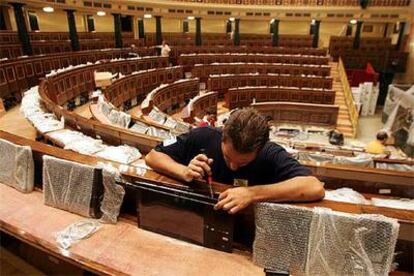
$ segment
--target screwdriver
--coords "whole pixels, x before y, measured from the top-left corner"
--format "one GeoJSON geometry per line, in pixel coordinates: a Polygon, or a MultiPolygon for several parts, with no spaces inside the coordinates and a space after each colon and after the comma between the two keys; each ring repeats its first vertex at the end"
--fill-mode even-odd
{"type": "MultiPolygon", "coordinates": [[[[207,174],[207,173],[206,171],[205,180],[207,183],[208,184],[211,198],[215,197],[214,196],[214,195],[212,187],[212,175],[207,174]]],[[[200,153],[205,155],[208,159],[208,154],[207,156],[206,151],[203,147],[201,150],[200,148],[200,153]]]]}

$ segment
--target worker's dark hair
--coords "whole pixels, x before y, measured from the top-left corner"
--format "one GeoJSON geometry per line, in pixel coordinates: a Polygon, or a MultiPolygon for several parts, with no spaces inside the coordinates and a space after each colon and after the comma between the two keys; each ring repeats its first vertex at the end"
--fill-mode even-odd
{"type": "Polygon", "coordinates": [[[388,139],[388,135],[386,131],[381,131],[379,132],[378,132],[376,136],[377,140],[382,141],[384,141],[388,139]]]}
{"type": "Polygon", "coordinates": [[[253,108],[243,108],[232,113],[226,122],[223,129],[223,142],[231,142],[235,150],[240,153],[248,153],[256,151],[260,151],[269,140],[269,128],[265,119],[253,108]]]}

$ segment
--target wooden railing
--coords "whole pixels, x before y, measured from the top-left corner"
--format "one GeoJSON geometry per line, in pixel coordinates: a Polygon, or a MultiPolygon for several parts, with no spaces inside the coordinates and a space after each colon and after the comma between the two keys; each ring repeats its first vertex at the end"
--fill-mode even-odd
{"type": "Polygon", "coordinates": [[[345,102],[346,103],[350,118],[353,130],[353,137],[355,137],[357,133],[358,121],[359,114],[354,103],[353,97],[352,95],[351,88],[348,81],[344,65],[342,60],[340,57],[338,64],[338,72],[342,87],[343,87],[345,102]]]}

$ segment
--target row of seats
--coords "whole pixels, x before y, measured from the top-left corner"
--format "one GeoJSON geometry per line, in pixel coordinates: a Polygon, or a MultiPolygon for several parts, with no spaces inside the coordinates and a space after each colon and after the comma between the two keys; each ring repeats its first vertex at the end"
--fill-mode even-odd
{"type": "Polygon", "coordinates": [[[203,82],[207,80],[209,75],[216,74],[214,75],[223,74],[242,74],[249,73],[270,74],[268,73],[277,74],[286,74],[299,76],[300,75],[312,75],[317,76],[326,77],[330,75],[330,66],[326,65],[320,65],[312,66],[306,65],[288,64],[256,63],[234,63],[228,64],[224,63],[216,64],[205,64],[195,65],[191,71],[192,76],[199,78],[203,82]]]}
{"type": "MultiPolygon", "coordinates": [[[[183,2],[194,2],[214,4],[252,5],[273,5],[306,6],[359,6],[359,1],[351,0],[177,0],[183,2]]],[[[388,6],[397,7],[404,7],[410,5],[410,0],[371,0],[368,5],[374,7],[390,7],[388,6]]]]}
{"type": "Polygon", "coordinates": [[[180,55],[178,60],[178,64],[190,69],[196,64],[226,63],[244,62],[245,63],[276,63],[297,64],[320,65],[328,65],[329,61],[329,57],[315,56],[290,55],[266,54],[226,54],[196,54],[180,55]]]}
{"type": "MultiPolygon", "coordinates": [[[[33,55],[40,55],[58,53],[68,52],[72,52],[71,42],[67,40],[59,40],[55,41],[51,40],[45,41],[32,41],[31,43],[33,55]]],[[[80,39],[79,42],[80,51],[115,48],[115,40],[100,40],[80,39]]],[[[19,57],[23,55],[23,51],[22,46],[19,42],[14,44],[0,44],[0,56],[3,58],[15,58],[19,57]]],[[[135,39],[123,39],[123,47],[139,46],[143,46],[144,43],[143,40],[135,39]]]]}
{"type": "Polygon", "coordinates": [[[331,90],[323,90],[303,89],[284,87],[240,87],[229,89],[225,97],[227,107],[231,110],[231,109],[248,106],[253,102],[281,101],[282,102],[299,102],[319,104],[334,104],[335,98],[335,92],[331,90]]]}
{"type": "Polygon", "coordinates": [[[51,77],[48,77],[50,85],[50,90],[51,94],[49,96],[53,101],[59,105],[63,104],[81,94],[86,92],[86,93],[94,91],[95,86],[94,71],[108,71],[114,73],[119,73],[127,75],[140,70],[145,70],[153,68],[161,68],[166,67],[168,62],[166,58],[160,57],[152,57],[144,58],[135,58],[128,60],[114,61],[110,62],[86,65],[75,69],[65,71],[57,74],[51,77]]]}
{"type": "Polygon", "coordinates": [[[105,89],[105,96],[107,100],[111,102],[114,106],[119,107],[126,102],[135,98],[139,104],[146,96],[149,92],[163,83],[170,83],[182,79],[184,75],[182,67],[166,67],[164,68],[160,68],[153,70],[149,70],[145,72],[129,75],[116,81],[105,89]]]}
{"type": "Polygon", "coordinates": [[[151,137],[147,135],[144,135],[130,131],[129,130],[103,124],[95,120],[91,120],[84,117],[73,112],[71,112],[58,105],[51,100],[48,95],[52,95],[49,90],[50,84],[48,80],[42,80],[39,86],[39,94],[47,110],[55,114],[59,118],[63,117],[65,122],[65,126],[78,130],[90,137],[100,139],[104,142],[114,146],[123,145],[128,145],[139,149],[143,154],[147,153],[157,145],[162,140],[155,137],[151,137]]]}
{"type": "MultiPolygon", "coordinates": [[[[278,45],[280,46],[292,48],[312,47],[312,35],[279,35],[278,40],[278,45]]],[[[230,46],[235,45],[230,34],[203,33],[201,34],[202,40],[202,46],[230,46]]],[[[272,46],[271,35],[245,34],[245,33],[240,35],[240,46],[246,46],[255,47],[272,46]]],[[[175,46],[195,45],[195,34],[169,33],[163,33],[162,36],[164,40],[168,41],[169,44],[175,46]]],[[[147,33],[145,36],[146,45],[149,46],[156,45],[156,33],[147,33]]]]}
{"type": "MultiPolygon", "coordinates": [[[[352,50],[350,51],[342,52],[338,52],[338,56],[340,56],[345,64],[346,68],[353,69],[364,69],[366,64],[370,63],[374,67],[376,71],[389,71],[403,73],[405,72],[407,67],[409,54],[408,52],[388,51],[378,55],[369,53],[370,52],[362,53],[357,50],[352,50]]],[[[338,57],[333,60],[337,61],[338,57]]]]}
{"type": "Polygon", "coordinates": [[[232,75],[226,74],[228,75],[212,75],[208,80],[207,85],[207,89],[211,91],[218,91],[222,95],[227,93],[228,89],[236,87],[255,86],[279,86],[299,88],[315,88],[331,90],[332,88],[332,77],[315,77],[299,76],[283,75],[261,74],[263,75],[255,74],[236,74],[232,75]]]}
{"type": "Polygon", "coordinates": [[[153,106],[156,106],[158,109],[167,114],[171,114],[179,108],[182,107],[189,102],[191,98],[195,97],[199,91],[199,83],[198,79],[189,79],[187,80],[179,80],[175,82],[155,90],[148,94],[147,97],[141,106],[141,111],[145,114],[149,113],[153,106]],[[144,108],[144,102],[148,104],[144,108]]]}
{"type": "MultiPolygon", "coordinates": [[[[128,58],[130,53],[139,54],[137,55],[144,56],[153,55],[154,51],[150,49],[140,48],[136,49],[119,49],[101,50],[74,52],[36,56],[25,57],[11,60],[0,61],[0,98],[7,98],[13,95],[17,95],[26,90],[30,87],[38,84],[39,79],[42,78],[53,70],[81,64],[86,64],[88,61],[93,63],[99,60],[107,60],[123,58],[128,58]]],[[[159,66],[165,66],[166,62],[159,66]]]]}
{"type": "Polygon", "coordinates": [[[335,105],[314,104],[304,103],[278,102],[264,102],[260,103],[254,103],[250,105],[261,113],[265,117],[279,123],[287,123],[309,125],[313,125],[334,127],[337,122],[339,107],[335,105]]]}
{"type": "Polygon", "coordinates": [[[372,64],[374,68],[378,71],[388,70],[396,72],[405,72],[408,59],[408,53],[401,52],[394,49],[395,46],[391,44],[391,38],[361,38],[359,48],[354,50],[353,45],[353,38],[349,37],[331,36],[330,41],[329,51],[334,60],[337,61],[341,57],[345,64],[346,68],[350,68],[361,69],[365,67],[368,62],[372,64]]]}
{"type": "Polygon", "coordinates": [[[197,96],[190,100],[189,104],[188,104],[186,109],[182,112],[182,116],[183,120],[189,123],[194,123],[194,119],[195,117],[199,118],[203,118],[207,111],[217,113],[218,93],[216,92],[208,92],[197,96]]]}
{"type": "Polygon", "coordinates": [[[171,56],[175,57],[176,55],[187,54],[213,53],[247,53],[270,54],[286,54],[295,55],[302,54],[300,55],[323,56],[327,56],[327,50],[323,48],[292,47],[284,47],[280,46],[276,47],[263,47],[259,46],[253,47],[242,47],[244,46],[236,47],[232,45],[225,47],[213,47],[204,45],[198,46],[184,45],[186,46],[174,47],[172,48],[172,52],[171,56]]]}
{"type": "MultiPolygon", "coordinates": [[[[29,36],[31,41],[43,40],[47,41],[48,40],[70,40],[69,32],[45,32],[29,32],[29,36]]],[[[85,39],[114,40],[115,36],[113,32],[77,32],[79,39],[85,39]]],[[[20,42],[17,32],[13,31],[0,31],[0,44],[11,44],[20,42]]],[[[129,32],[123,32],[121,37],[128,39],[134,39],[133,33],[129,32]]]]}

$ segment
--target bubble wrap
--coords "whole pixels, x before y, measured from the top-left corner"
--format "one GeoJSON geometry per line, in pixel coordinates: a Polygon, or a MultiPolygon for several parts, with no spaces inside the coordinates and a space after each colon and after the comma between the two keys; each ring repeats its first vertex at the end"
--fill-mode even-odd
{"type": "Polygon", "coordinates": [[[28,146],[22,146],[16,145],[6,140],[0,139],[0,182],[4,184],[8,185],[22,192],[27,193],[33,191],[34,181],[34,163],[31,148],[28,146]]]}
{"type": "Polygon", "coordinates": [[[138,133],[145,134],[148,130],[148,125],[144,124],[145,123],[139,122],[138,121],[130,128],[128,129],[131,131],[133,131],[138,133]]]}
{"type": "Polygon", "coordinates": [[[184,133],[189,131],[190,130],[190,126],[184,123],[180,122],[177,121],[177,123],[174,129],[176,131],[179,133],[184,133]]]}
{"type": "Polygon", "coordinates": [[[120,146],[109,146],[104,148],[103,150],[96,153],[95,156],[99,157],[124,164],[129,164],[137,160],[142,156],[138,149],[135,148],[127,145],[124,145],[120,146]]]}
{"type": "Polygon", "coordinates": [[[120,210],[125,193],[124,188],[120,185],[116,183],[116,178],[119,178],[120,176],[119,172],[115,169],[109,166],[105,166],[102,173],[103,177],[104,195],[101,206],[102,216],[100,220],[102,222],[115,224],[117,221],[117,217],[119,216],[120,210]]]}
{"type": "Polygon", "coordinates": [[[366,199],[363,195],[357,192],[350,188],[341,188],[334,190],[329,191],[325,191],[325,195],[324,199],[334,201],[351,203],[360,204],[370,205],[370,201],[366,199]]]}
{"type": "Polygon", "coordinates": [[[268,203],[261,203],[256,205],[255,212],[256,218],[256,236],[253,248],[253,261],[260,266],[273,270],[298,275],[388,275],[390,270],[399,229],[399,225],[396,220],[377,215],[353,215],[334,211],[324,208],[307,208],[288,205],[268,203]]]}
{"type": "Polygon", "coordinates": [[[82,136],[82,139],[76,140],[69,143],[65,144],[64,149],[68,150],[72,150],[79,153],[87,155],[91,155],[97,152],[102,150],[106,147],[102,142],[101,140],[95,139],[88,136],[82,136]]]}
{"type": "Polygon", "coordinates": [[[306,161],[325,162],[330,162],[333,160],[334,156],[334,155],[329,154],[319,153],[299,152],[298,155],[298,160],[302,161],[306,161]]]}
{"type": "Polygon", "coordinates": [[[94,167],[60,159],[45,155],[43,158],[43,187],[44,203],[50,206],[72,212],[86,217],[90,217],[90,207],[94,182],[95,180],[94,167]]]}
{"type": "Polygon", "coordinates": [[[255,239],[253,247],[253,259],[256,264],[262,267],[276,271],[295,273],[304,271],[308,247],[308,241],[312,215],[312,210],[307,208],[297,208],[287,205],[283,205],[267,203],[260,203],[255,206],[255,224],[256,226],[255,239]]]}
{"type": "Polygon", "coordinates": [[[414,166],[409,165],[405,164],[401,164],[385,163],[376,163],[376,168],[382,169],[393,170],[410,172],[414,172],[414,166]]]}
{"type": "Polygon", "coordinates": [[[130,115],[123,112],[118,111],[114,109],[112,109],[108,117],[108,120],[112,123],[116,125],[121,127],[126,128],[128,127],[131,120],[131,116],[130,115]]]}
{"type": "Polygon", "coordinates": [[[374,165],[374,163],[371,156],[369,155],[361,155],[363,154],[360,155],[355,157],[335,156],[333,159],[332,163],[335,164],[341,164],[357,166],[362,167],[373,167],[374,165]]]}
{"type": "Polygon", "coordinates": [[[82,133],[78,131],[74,131],[69,129],[62,129],[62,130],[49,133],[48,136],[54,140],[64,145],[68,144],[75,143],[80,140],[85,138],[87,136],[82,133]]]}
{"type": "Polygon", "coordinates": [[[160,112],[155,108],[154,107],[148,115],[152,120],[160,124],[162,124],[164,123],[166,119],[165,115],[160,112]]]}

